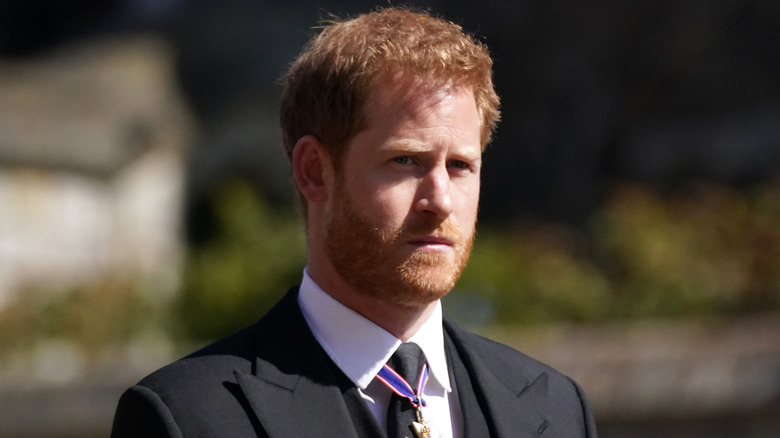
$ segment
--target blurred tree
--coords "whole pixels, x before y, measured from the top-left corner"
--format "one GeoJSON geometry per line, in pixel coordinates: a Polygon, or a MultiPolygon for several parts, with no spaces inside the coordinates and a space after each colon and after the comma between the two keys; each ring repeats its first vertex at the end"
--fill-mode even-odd
{"type": "Polygon", "coordinates": [[[177,307],[184,336],[198,338],[216,338],[227,334],[256,320],[268,310],[291,285],[299,284],[305,262],[305,240],[302,221],[296,213],[280,211],[272,208],[243,180],[231,180],[215,191],[212,198],[216,215],[216,233],[211,239],[191,248],[186,259],[183,290],[177,307]]]}

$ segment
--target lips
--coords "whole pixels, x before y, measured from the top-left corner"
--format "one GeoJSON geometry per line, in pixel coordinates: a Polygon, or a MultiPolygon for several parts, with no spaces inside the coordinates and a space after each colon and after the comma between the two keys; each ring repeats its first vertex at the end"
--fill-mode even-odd
{"type": "Polygon", "coordinates": [[[415,238],[407,241],[411,244],[421,246],[454,246],[455,239],[447,237],[439,236],[424,236],[426,237],[415,238]]]}
{"type": "Polygon", "coordinates": [[[451,248],[457,247],[462,241],[462,233],[455,224],[448,220],[441,223],[427,223],[407,224],[399,235],[400,240],[417,247],[427,247],[433,249],[437,248],[442,249],[446,247],[451,248]]]}

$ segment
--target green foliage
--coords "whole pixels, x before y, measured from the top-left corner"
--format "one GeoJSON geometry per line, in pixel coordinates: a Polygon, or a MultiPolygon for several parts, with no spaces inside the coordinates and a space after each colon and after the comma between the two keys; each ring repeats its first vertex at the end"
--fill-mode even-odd
{"type": "Polygon", "coordinates": [[[450,300],[465,292],[481,293],[494,309],[495,323],[535,323],[555,320],[588,321],[601,319],[607,314],[610,289],[605,277],[588,259],[578,252],[579,245],[572,230],[548,225],[529,225],[509,231],[480,230],[470,261],[450,300]]]}
{"type": "Polygon", "coordinates": [[[780,186],[771,185],[744,192],[715,184],[700,184],[685,191],[666,196],[638,187],[625,186],[615,194],[594,222],[595,239],[613,285],[614,304],[611,315],[621,317],[709,315],[776,309],[780,306],[780,186]]]}
{"type": "Polygon", "coordinates": [[[85,352],[94,352],[106,345],[125,343],[138,334],[154,327],[160,327],[163,306],[149,300],[149,295],[141,293],[133,282],[107,278],[87,286],[69,288],[65,290],[46,290],[31,288],[22,291],[0,311],[0,351],[10,352],[26,349],[48,339],[64,339],[85,352]]]}
{"type": "Polygon", "coordinates": [[[458,314],[459,296],[481,294],[492,310],[495,322],[509,324],[561,321],[597,322],[610,319],[700,316],[723,316],[746,312],[780,310],[780,184],[771,184],[743,191],[724,186],[701,183],[667,195],[641,186],[621,185],[592,219],[589,234],[550,224],[526,225],[504,230],[481,230],[470,262],[456,289],[447,300],[458,314]]]}
{"type": "Polygon", "coordinates": [[[190,250],[186,260],[184,272],[184,286],[177,308],[185,337],[212,338],[227,334],[256,320],[292,285],[299,284],[305,262],[305,239],[302,222],[297,213],[276,211],[264,203],[245,182],[233,181],[220,189],[213,198],[219,226],[218,236],[210,242],[190,250]]]}

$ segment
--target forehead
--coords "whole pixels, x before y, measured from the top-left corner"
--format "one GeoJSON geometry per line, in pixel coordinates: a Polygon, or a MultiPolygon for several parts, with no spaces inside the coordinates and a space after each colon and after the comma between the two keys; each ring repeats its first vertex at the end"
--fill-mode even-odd
{"type": "Polygon", "coordinates": [[[463,90],[468,90],[472,98],[477,111],[477,120],[480,132],[480,147],[483,152],[490,139],[492,127],[488,126],[488,120],[483,107],[485,103],[481,100],[474,83],[467,80],[459,80],[455,77],[441,76],[431,73],[419,72],[400,69],[395,71],[383,72],[370,79],[365,93],[362,98],[360,122],[358,122],[359,129],[365,128],[372,111],[376,109],[379,104],[386,103],[391,97],[403,96],[409,102],[427,95],[438,93],[442,95],[451,94],[463,90]]]}
{"type": "Polygon", "coordinates": [[[406,119],[423,118],[435,112],[443,105],[449,104],[456,99],[462,103],[464,96],[468,96],[469,107],[473,107],[473,121],[477,123],[481,129],[481,119],[478,113],[476,101],[472,87],[462,86],[458,87],[433,81],[426,81],[422,79],[409,76],[401,76],[380,81],[373,88],[367,99],[364,111],[364,127],[368,129],[382,125],[386,126],[394,121],[398,123],[406,119]]]}
{"type": "Polygon", "coordinates": [[[473,91],[467,87],[456,88],[443,86],[433,87],[427,84],[410,84],[396,81],[376,88],[371,99],[367,103],[363,128],[347,144],[344,160],[349,161],[377,154],[402,152],[419,153],[436,150],[458,155],[468,160],[478,160],[482,151],[480,137],[480,121],[473,91]]]}

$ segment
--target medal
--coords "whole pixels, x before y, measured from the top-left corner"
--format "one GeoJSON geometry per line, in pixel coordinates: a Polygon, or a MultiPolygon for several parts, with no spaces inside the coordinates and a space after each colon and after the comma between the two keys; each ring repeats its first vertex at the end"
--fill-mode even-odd
{"type": "Polygon", "coordinates": [[[411,423],[410,428],[414,431],[416,438],[431,438],[431,429],[426,423],[422,415],[422,407],[426,405],[422,397],[423,392],[428,379],[427,363],[422,368],[416,392],[405,379],[385,364],[376,377],[395,393],[409,400],[415,411],[417,421],[411,423]]]}
{"type": "Polygon", "coordinates": [[[416,412],[417,421],[412,422],[412,428],[415,433],[417,438],[431,438],[431,433],[430,429],[425,422],[422,416],[421,407],[419,403],[416,412]]]}
{"type": "Polygon", "coordinates": [[[429,427],[425,423],[413,422],[412,426],[417,438],[431,438],[429,427]]]}

